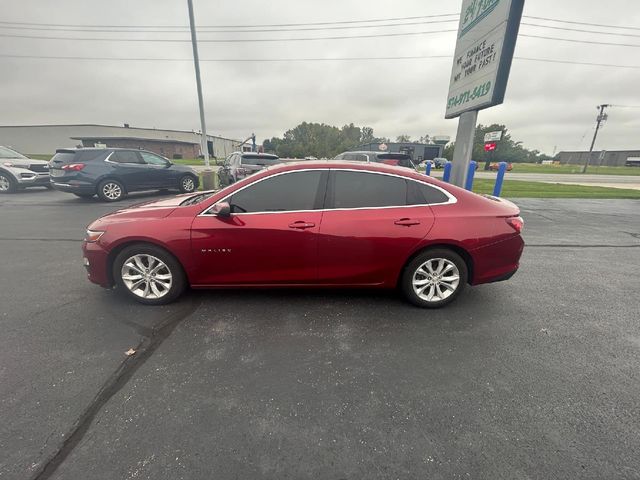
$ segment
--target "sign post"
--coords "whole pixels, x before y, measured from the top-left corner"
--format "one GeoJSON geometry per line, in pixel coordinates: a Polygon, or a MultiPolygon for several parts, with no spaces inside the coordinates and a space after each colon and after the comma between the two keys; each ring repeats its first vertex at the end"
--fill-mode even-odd
{"type": "Polygon", "coordinates": [[[448,119],[460,116],[453,158],[452,183],[462,187],[465,183],[465,179],[473,148],[478,110],[503,103],[524,4],[524,0],[463,0],[445,116],[448,119]]]}

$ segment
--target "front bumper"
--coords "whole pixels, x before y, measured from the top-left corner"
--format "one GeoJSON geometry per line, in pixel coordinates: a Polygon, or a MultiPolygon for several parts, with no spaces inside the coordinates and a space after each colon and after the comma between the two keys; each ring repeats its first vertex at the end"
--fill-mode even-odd
{"type": "Polygon", "coordinates": [[[20,169],[20,170],[12,172],[17,182],[21,187],[38,186],[46,186],[50,185],[50,177],[48,173],[40,173],[34,172],[30,170],[26,170],[20,169]]]}
{"type": "Polygon", "coordinates": [[[110,288],[114,285],[109,271],[108,270],[108,252],[97,242],[89,242],[83,241],[82,247],[83,255],[83,262],[87,272],[87,277],[91,282],[99,285],[105,288],[110,288]]]}

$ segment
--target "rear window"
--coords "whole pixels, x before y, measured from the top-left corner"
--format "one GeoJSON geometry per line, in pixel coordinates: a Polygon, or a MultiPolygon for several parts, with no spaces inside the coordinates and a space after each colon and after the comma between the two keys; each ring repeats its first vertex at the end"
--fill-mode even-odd
{"type": "Polygon", "coordinates": [[[445,203],[449,201],[449,197],[441,191],[433,187],[420,182],[412,181],[408,181],[408,204],[413,205],[436,204],[445,203]]]}
{"type": "Polygon", "coordinates": [[[412,167],[414,166],[410,156],[406,154],[392,153],[387,153],[383,154],[377,154],[376,162],[382,163],[401,166],[406,167],[412,167]]]}
{"type": "Polygon", "coordinates": [[[50,162],[63,163],[87,162],[95,159],[105,155],[106,151],[104,150],[79,150],[77,151],[64,151],[56,153],[52,158],[50,162]]]}
{"type": "Polygon", "coordinates": [[[273,165],[281,163],[280,159],[277,157],[269,157],[257,155],[243,155],[241,160],[241,164],[246,165],[262,165],[266,166],[273,165]]]}
{"type": "Polygon", "coordinates": [[[405,206],[407,202],[407,183],[403,178],[365,172],[335,171],[332,188],[333,202],[333,208],[360,208],[405,206]]]}

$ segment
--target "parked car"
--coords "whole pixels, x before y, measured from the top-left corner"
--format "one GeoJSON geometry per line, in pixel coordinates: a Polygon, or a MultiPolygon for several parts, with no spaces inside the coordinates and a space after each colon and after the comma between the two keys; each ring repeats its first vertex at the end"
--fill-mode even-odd
{"type": "MultiPolygon", "coordinates": [[[[500,163],[496,162],[489,164],[489,170],[491,171],[495,171],[499,170],[499,167],[500,163]]],[[[513,168],[513,164],[509,162],[508,164],[507,162],[507,171],[511,171],[513,168]]]]}
{"type": "Polygon", "coordinates": [[[344,152],[333,158],[336,160],[359,161],[364,162],[381,163],[389,165],[410,168],[415,170],[416,167],[412,160],[410,155],[402,153],[393,153],[369,151],[351,151],[347,152],[344,152]]]}
{"type": "Polygon", "coordinates": [[[373,163],[319,162],[283,164],[258,173],[224,189],[146,203],[106,215],[89,225],[82,247],[89,280],[106,288],[116,286],[138,302],[155,305],[174,301],[189,285],[194,288],[305,287],[341,287],[400,288],[409,301],[421,307],[441,307],[454,300],[468,284],[475,285],[508,279],[517,271],[524,244],[520,234],[523,224],[518,207],[507,200],[476,194],[407,169],[373,163]]]}
{"type": "Polygon", "coordinates": [[[173,164],[170,160],[151,152],[141,150],[114,148],[83,148],[81,149],[59,149],[50,162],[49,167],[52,187],[58,190],[71,193],[82,198],[89,198],[96,195],[103,201],[110,202],[122,200],[129,192],[159,189],[176,189],[184,193],[194,192],[199,187],[199,178],[197,172],[190,167],[173,164]]]}
{"type": "Polygon", "coordinates": [[[251,152],[234,152],[225,159],[223,166],[218,170],[218,175],[220,186],[225,186],[230,185],[268,167],[282,162],[277,155],[251,152]]]}
{"type": "Polygon", "coordinates": [[[446,158],[442,158],[438,157],[433,159],[434,167],[434,168],[438,169],[439,168],[444,168],[444,167],[448,161],[446,158]]]}
{"type": "Polygon", "coordinates": [[[47,161],[37,160],[31,159],[24,155],[10,148],[4,146],[0,146],[0,193],[13,193],[20,189],[37,186],[51,188],[49,178],[49,169],[47,161]]]}

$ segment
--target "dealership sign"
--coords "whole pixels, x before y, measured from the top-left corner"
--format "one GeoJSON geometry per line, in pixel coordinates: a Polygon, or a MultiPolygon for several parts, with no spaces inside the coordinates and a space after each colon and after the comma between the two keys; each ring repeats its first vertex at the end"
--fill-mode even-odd
{"type": "Polygon", "coordinates": [[[484,135],[484,143],[491,142],[501,141],[502,131],[492,131],[494,132],[489,132],[484,135]]]}
{"type": "Polygon", "coordinates": [[[445,118],[453,118],[467,111],[483,109],[503,102],[524,3],[524,0],[463,0],[448,97],[445,118]]]}

